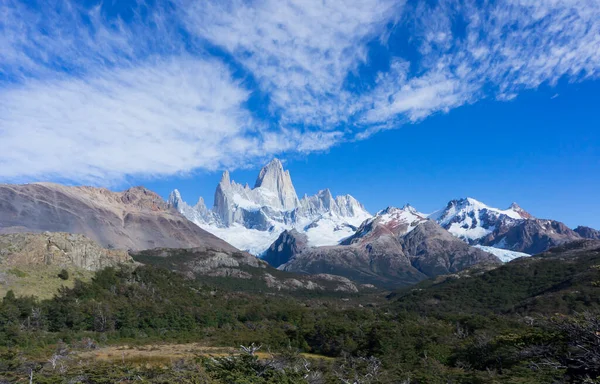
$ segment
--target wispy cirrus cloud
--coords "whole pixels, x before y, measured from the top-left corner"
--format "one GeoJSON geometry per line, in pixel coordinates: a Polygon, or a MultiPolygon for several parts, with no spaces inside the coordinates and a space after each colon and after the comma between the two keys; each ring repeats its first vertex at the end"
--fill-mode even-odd
{"type": "Polygon", "coordinates": [[[272,110],[280,115],[282,124],[307,124],[326,128],[337,123],[346,121],[352,113],[353,96],[345,89],[344,84],[349,73],[367,59],[367,43],[380,37],[389,25],[402,15],[404,1],[390,0],[364,1],[360,0],[338,1],[268,0],[262,1],[227,0],[222,2],[200,1],[183,2],[182,15],[190,32],[223,48],[256,77],[263,91],[270,95],[272,110]]]}
{"type": "Polygon", "coordinates": [[[22,2],[7,0],[0,5],[0,178],[11,181],[56,178],[95,184],[111,184],[131,175],[147,177],[244,166],[284,152],[324,150],[346,140],[363,139],[382,129],[392,129],[485,98],[511,100],[524,90],[555,83],[564,76],[573,82],[598,77],[600,66],[600,3],[594,0],[527,0],[408,2],[385,0],[359,1],[242,1],[178,0],[130,5],[85,7],[72,0],[22,2]],[[374,51],[386,52],[375,60],[374,51]]]}

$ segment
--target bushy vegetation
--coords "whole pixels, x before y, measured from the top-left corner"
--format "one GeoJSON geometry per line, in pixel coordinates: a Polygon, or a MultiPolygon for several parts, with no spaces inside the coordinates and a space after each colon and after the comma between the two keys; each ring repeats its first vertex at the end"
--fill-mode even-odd
{"type": "Polygon", "coordinates": [[[68,280],[69,278],[69,272],[65,269],[63,269],[59,272],[58,277],[63,280],[68,280]]]}
{"type": "Polygon", "coordinates": [[[42,300],[7,293],[0,306],[0,381],[25,381],[33,374],[37,383],[82,382],[90,383],[127,382],[141,379],[150,382],[230,383],[535,383],[594,380],[599,377],[598,287],[592,284],[599,280],[596,255],[592,255],[555,266],[536,261],[511,271],[509,265],[476,277],[459,279],[399,292],[386,302],[369,297],[302,297],[273,292],[251,293],[238,290],[224,279],[217,286],[210,281],[191,280],[162,268],[147,266],[135,268],[108,268],[98,272],[90,282],[75,281],[72,288],[63,287],[52,299],[42,300]],[[174,342],[233,347],[255,345],[243,353],[224,356],[200,356],[143,364],[124,360],[111,363],[80,361],[78,352],[108,345],[127,345],[174,342]],[[573,287],[592,298],[570,305],[573,287]],[[561,314],[551,313],[552,308],[558,309],[561,314]],[[300,353],[311,353],[311,360],[300,353]]]}
{"type": "Polygon", "coordinates": [[[402,309],[424,313],[495,313],[527,315],[532,314],[547,314],[562,313],[566,314],[586,311],[600,306],[600,250],[583,250],[569,257],[555,256],[551,253],[541,257],[519,259],[483,274],[470,278],[450,278],[437,285],[431,280],[397,292],[391,296],[402,309]]]}

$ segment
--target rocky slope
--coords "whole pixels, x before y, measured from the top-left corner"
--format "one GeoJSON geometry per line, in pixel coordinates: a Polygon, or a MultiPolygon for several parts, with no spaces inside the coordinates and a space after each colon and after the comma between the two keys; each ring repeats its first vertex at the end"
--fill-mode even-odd
{"type": "Polygon", "coordinates": [[[315,195],[298,198],[289,173],[279,160],[275,159],[261,169],[253,188],[232,181],[228,172],[224,172],[215,192],[214,205],[210,210],[201,197],[196,205],[191,206],[184,202],[179,192],[174,189],[169,198],[169,204],[199,226],[239,248],[258,255],[266,251],[283,231],[292,229],[306,234],[308,243],[312,246],[335,245],[344,238],[352,235],[356,229],[363,221],[371,216],[358,201],[349,195],[333,197],[328,189],[321,190],[315,195]]]}
{"type": "Polygon", "coordinates": [[[277,267],[287,262],[297,254],[301,252],[308,247],[308,243],[306,235],[295,230],[294,228],[290,230],[285,230],[271,246],[267,250],[263,256],[262,259],[272,266],[277,267]]]}
{"type": "Polygon", "coordinates": [[[201,248],[189,249],[158,248],[131,253],[134,260],[142,263],[166,268],[183,274],[189,278],[204,280],[211,278],[213,283],[227,284],[244,287],[248,290],[255,289],[263,290],[267,289],[293,291],[301,290],[339,292],[358,292],[360,286],[344,277],[325,274],[301,275],[283,272],[273,268],[264,261],[244,252],[226,252],[219,250],[201,248]],[[226,281],[232,278],[237,282],[226,281]]]}
{"type": "Polygon", "coordinates": [[[577,234],[583,238],[590,239],[600,240],[600,231],[589,227],[581,226],[576,227],[574,230],[577,234]]]}
{"type": "Polygon", "coordinates": [[[122,192],[112,192],[106,189],[89,187],[72,187],[49,183],[35,183],[20,185],[0,184],[0,233],[33,232],[65,232],[85,235],[106,248],[125,249],[145,249],[159,247],[170,247],[181,248],[206,246],[232,251],[237,250],[233,246],[196,226],[177,211],[170,208],[160,196],[142,187],[135,187],[122,192]]]}
{"type": "Polygon", "coordinates": [[[44,232],[38,234],[32,233],[20,233],[0,235],[0,266],[4,269],[15,266],[39,266],[46,265],[62,267],[73,267],[93,271],[123,263],[132,262],[131,258],[125,250],[108,250],[81,234],[55,233],[44,232]]]}
{"type": "Polygon", "coordinates": [[[582,239],[581,235],[569,228],[564,224],[557,221],[531,218],[514,223],[512,226],[499,227],[489,234],[479,239],[478,243],[511,250],[526,253],[531,255],[543,252],[553,247],[574,241],[582,239]]]}
{"type": "Polygon", "coordinates": [[[478,263],[490,263],[499,264],[500,260],[491,254],[470,246],[452,235],[436,223],[409,206],[400,209],[391,207],[380,212],[371,219],[365,221],[358,229],[354,235],[346,239],[339,246],[294,248],[285,245],[298,243],[281,237],[279,244],[274,244],[272,248],[287,251],[292,255],[288,260],[281,258],[278,262],[286,261],[278,267],[282,270],[306,273],[329,273],[348,277],[356,281],[386,286],[397,286],[413,284],[428,277],[455,272],[478,263]]]}

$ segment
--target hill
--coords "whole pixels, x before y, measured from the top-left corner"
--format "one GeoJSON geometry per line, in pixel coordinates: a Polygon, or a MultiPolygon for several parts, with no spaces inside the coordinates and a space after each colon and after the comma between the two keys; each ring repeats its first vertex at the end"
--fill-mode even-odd
{"type": "Polygon", "coordinates": [[[498,313],[502,314],[517,313],[523,314],[538,313],[550,314],[555,313],[571,313],[599,307],[600,303],[600,241],[592,240],[581,240],[553,248],[534,257],[520,258],[489,271],[457,274],[423,282],[415,286],[398,291],[390,296],[398,307],[411,311],[447,313],[498,313]]]}
{"type": "Polygon", "coordinates": [[[142,187],[134,187],[122,192],[113,192],[103,188],[85,187],[73,187],[50,183],[19,184],[0,184],[0,233],[41,232],[65,232],[85,235],[105,248],[116,249],[146,249],[158,247],[186,248],[191,247],[213,247],[236,252],[234,247],[198,227],[168,205],[159,195],[142,187]]]}

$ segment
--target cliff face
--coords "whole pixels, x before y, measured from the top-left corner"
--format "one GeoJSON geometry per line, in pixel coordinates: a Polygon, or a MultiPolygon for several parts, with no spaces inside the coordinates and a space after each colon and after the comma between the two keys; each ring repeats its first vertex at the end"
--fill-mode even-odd
{"type": "Polygon", "coordinates": [[[46,232],[41,234],[27,233],[21,233],[0,235],[0,265],[7,267],[29,265],[47,265],[65,267],[74,267],[92,271],[98,270],[121,263],[133,261],[126,251],[120,250],[107,250],[83,235],[63,233],[52,233],[46,232]]]}
{"type": "Polygon", "coordinates": [[[112,249],[136,250],[160,247],[185,248],[198,247],[208,247],[236,251],[234,247],[213,235],[201,229],[167,204],[159,195],[142,187],[135,187],[122,192],[113,192],[103,188],[83,187],[72,187],[49,183],[36,183],[19,185],[0,184],[0,233],[35,232],[64,232],[82,234],[95,241],[104,247],[112,249]]]}

